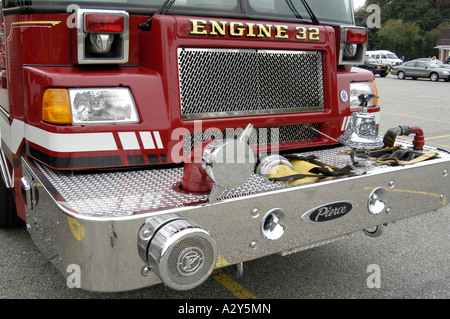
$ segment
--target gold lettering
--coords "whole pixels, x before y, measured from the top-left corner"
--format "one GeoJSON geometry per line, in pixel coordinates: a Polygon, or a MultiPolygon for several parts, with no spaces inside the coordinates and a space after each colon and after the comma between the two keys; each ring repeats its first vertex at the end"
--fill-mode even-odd
{"type": "Polygon", "coordinates": [[[294,29],[298,32],[297,33],[295,37],[296,40],[306,40],[308,39],[310,41],[320,41],[320,32],[319,28],[315,28],[311,27],[307,29],[304,27],[297,27],[294,29]]]}
{"type": "MultiPolygon", "coordinates": [[[[208,20],[191,19],[187,21],[191,24],[191,29],[188,35],[199,36],[215,36],[224,37],[228,34],[231,37],[236,37],[276,39],[289,39],[289,26],[285,25],[277,25],[254,23],[246,23],[208,20]]],[[[312,27],[297,26],[295,29],[295,40],[304,41],[304,40],[315,41],[320,41],[320,28],[312,27]]]]}
{"type": "Polygon", "coordinates": [[[191,33],[190,31],[189,35],[207,35],[207,30],[204,30],[204,28],[207,23],[207,21],[203,20],[195,20],[191,19],[193,20],[189,20],[189,22],[191,25],[191,33]]]}
{"type": "Polygon", "coordinates": [[[276,31],[276,33],[275,38],[280,39],[288,39],[289,37],[286,33],[288,29],[288,26],[279,25],[275,25],[276,31]]]}
{"type": "Polygon", "coordinates": [[[254,28],[255,24],[253,23],[248,23],[246,24],[248,28],[248,29],[246,37],[256,37],[256,34],[254,32],[254,28]]]}
{"type": "Polygon", "coordinates": [[[243,27],[243,24],[238,22],[231,22],[230,24],[230,28],[229,30],[230,36],[237,37],[241,37],[244,35],[245,27],[243,27]]]}
{"type": "Polygon", "coordinates": [[[226,35],[226,25],[227,23],[223,21],[218,22],[216,21],[209,21],[209,23],[211,26],[211,32],[208,34],[211,36],[216,36],[218,35],[222,37],[226,35]]]}
{"type": "Polygon", "coordinates": [[[306,40],[307,36],[307,32],[305,27],[296,27],[295,29],[297,32],[296,36],[294,37],[298,40],[306,40]]]}
{"type": "Polygon", "coordinates": [[[309,40],[312,41],[319,41],[320,39],[320,30],[317,28],[309,28],[310,33],[309,34],[309,40]]]}
{"type": "Polygon", "coordinates": [[[267,38],[271,38],[272,34],[272,25],[267,25],[257,24],[258,30],[259,28],[259,32],[257,36],[257,37],[261,38],[265,37],[267,38]],[[264,32],[264,36],[263,34],[264,32]]]}

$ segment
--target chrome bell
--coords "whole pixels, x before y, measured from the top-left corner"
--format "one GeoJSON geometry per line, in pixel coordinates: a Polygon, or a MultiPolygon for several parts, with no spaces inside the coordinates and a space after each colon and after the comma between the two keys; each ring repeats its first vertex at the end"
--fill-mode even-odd
{"type": "Polygon", "coordinates": [[[338,142],[353,149],[351,155],[353,163],[356,164],[354,160],[354,155],[356,151],[382,149],[384,144],[382,138],[378,136],[378,129],[375,120],[375,116],[367,111],[367,107],[368,101],[372,98],[377,98],[377,96],[372,94],[368,95],[360,95],[359,99],[361,103],[362,111],[353,113],[348,127],[345,133],[338,138],[338,142]]]}

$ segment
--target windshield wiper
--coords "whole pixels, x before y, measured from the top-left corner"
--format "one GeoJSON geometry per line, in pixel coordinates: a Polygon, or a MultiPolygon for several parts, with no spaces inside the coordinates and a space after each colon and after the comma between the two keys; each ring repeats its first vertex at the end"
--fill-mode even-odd
{"type": "Polygon", "coordinates": [[[169,10],[176,0],[166,0],[155,12],[150,18],[147,22],[139,24],[138,26],[139,28],[140,29],[144,31],[149,31],[151,28],[152,24],[152,20],[155,15],[163,14],[161,15],[163,15],[169,10]]]}
{"type": "Polygon", "coordinates": [[[301,0],[301,1],[307,12],[310,16],[313,23],[313,24],[318,25],[320,25],[320,23],[318,19],[310,7],[306,0],[301,0]]]}
{"type": "Polygon", "coordinates": [[[285,0],[289,8],[293,13],[297,19],[302,19],[301,15],[300,15],[291,1],[292,0],[285,0]]]}

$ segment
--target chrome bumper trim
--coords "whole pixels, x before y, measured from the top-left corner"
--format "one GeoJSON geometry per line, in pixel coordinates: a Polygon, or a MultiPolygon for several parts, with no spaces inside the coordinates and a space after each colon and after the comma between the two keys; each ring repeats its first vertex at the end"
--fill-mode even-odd
{"type": "MultiPolygon", "coordinates": [[[[191,220],[209,232],[217,243],[219,256],[216,268],[238,263],[277,253],[287,254],[333,240],[368,228],[401,220],[439,209],[447,205],[450,192],[450,156],[445,152],[442,157],[406,167],[392,167],[378,168],[359,175],[294,187],[273,189],[236,196],[230,196],[212,205],[206,203],[181,205],[120,216],[79,213],[68,207],[57,191],[57,185],[52,185],[39,165],[22,158],[24,174],[30,178],[39,191],[39,201],[33,210],[27,209],[27,226],[34,241],[40,249],[58,268],[67,277],[71,274],[68,270],[72,264],[78,265],[80,270],[81,288],[96,291],[121,291],[135,289],[160,283],[159,278],[152,272],[148,272],[148,267],[139,255],[137,247],[137,235],[145,220],[150,217],[174,213],[191,220]],[[302,218],[306,213],[330,203],[343,202],[352,202],[353,209],[341,217],[324,222],[305,222],[302,218]],[[267,240],[260,230],[266,214],[274,209],[282,209],[287,222],[285,234],[279,240],[267,240]],[[386,188],[386,202],[389,210],[377,215],[370,214],[367,208],[367,201],[373,190],[379,187],[386,188]]],[[[159,194],[151,194],[157,198],[159,194]]],[[[131,201],[140,199],[130,198],[131,201]]]]}

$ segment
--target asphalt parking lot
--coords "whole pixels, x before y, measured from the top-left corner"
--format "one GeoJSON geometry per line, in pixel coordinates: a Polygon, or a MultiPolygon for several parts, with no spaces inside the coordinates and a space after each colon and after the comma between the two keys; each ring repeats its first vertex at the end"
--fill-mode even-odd
{"type": "MultiPolygon", "coordinates": [[[[9,229],[0,229],[0,298],[41,298],[45,299],[64,298],[108,298],[179,299],[182,305],[189,299],[305,299],[314,298],[335,299],[410,298],[414,299],[431,298],[450,299],[450,210],[448,206],[435,213],[389,226],[380,238],[374,239],[359,233],[347,239],[284,257],[275,255],[245,263],[243,276],[236,279],[234,267],[226,268],[210,277],[202,286],[186,292],[173,291],[161,285],[122,293],[95,293],[67,287],[65,280],[52,264],[46,260],[33,244],[25,228],[9,229]],[[380,275],[377,285],[369,285],[369,279],[374,268],[380,275]]],[[[385,78],[376,77],[382,108],[380,133],[398,125],[420,126],[425,133],[427,145],[450,150],[450,83],[425,80],[399,80],[391,75],[385,78]]]]}

